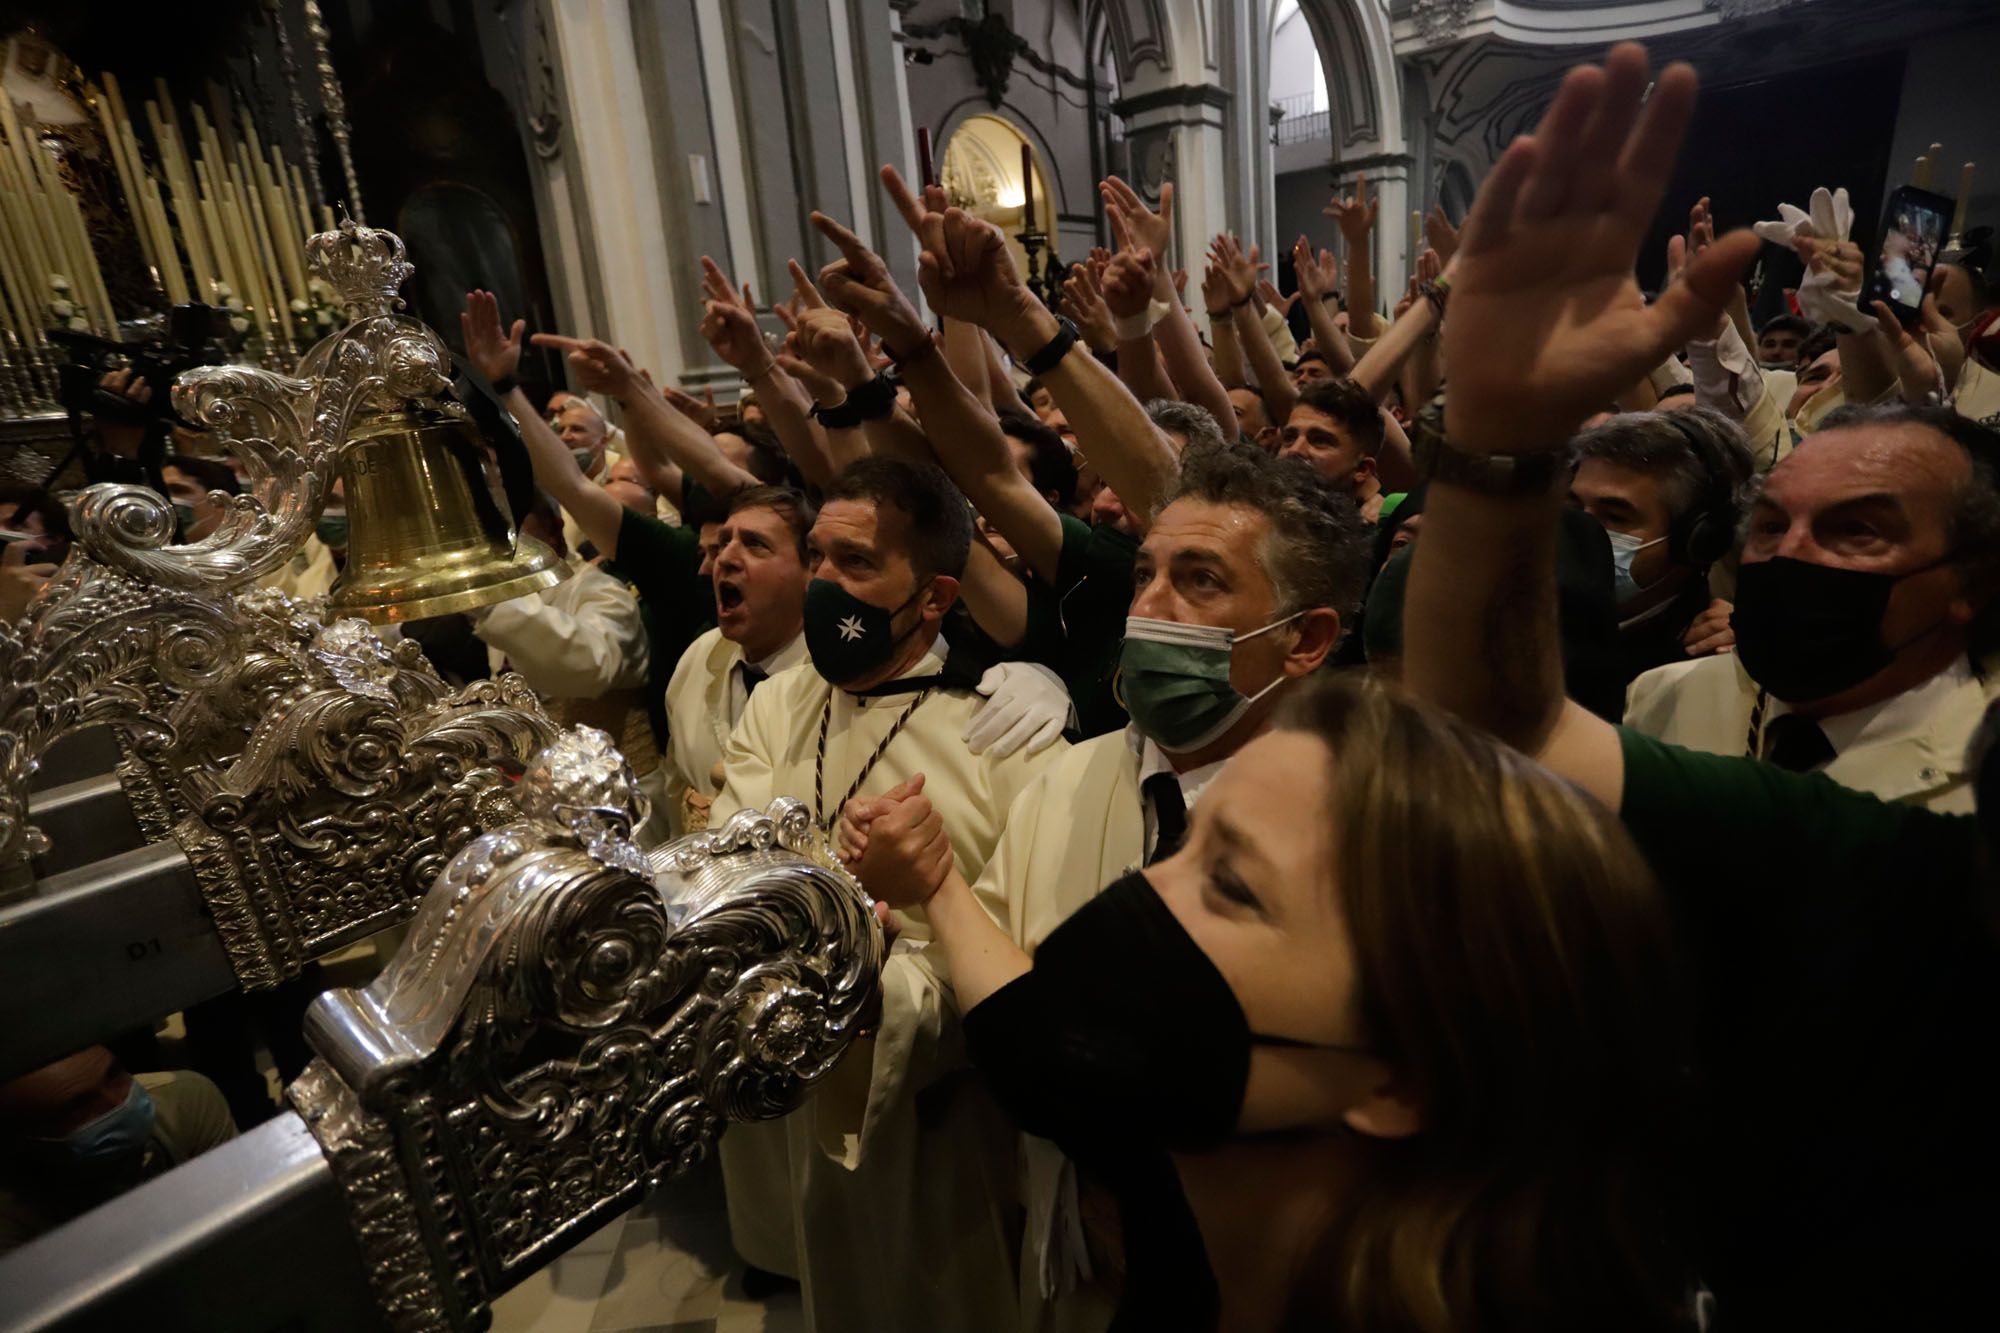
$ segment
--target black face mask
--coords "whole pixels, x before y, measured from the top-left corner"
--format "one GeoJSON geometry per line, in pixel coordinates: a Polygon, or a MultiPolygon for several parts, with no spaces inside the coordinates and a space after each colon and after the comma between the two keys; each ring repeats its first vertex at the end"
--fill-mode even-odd
{"type": "Polygon", "coordinates": [[[964,1020],[968,1049],[994,1094],[1022,1128],[1077,1153],[1135,1148],[1200,1150],[1230,1138],[1240,1117],[1254,1044],[1301,1046],[1309,1043],[1254,1035],[1230,986],[1141,873],[1134,872],[1115,881],[1061,924],[1037,949],[1032,970],[970,1011],[964,1020]]]}
{"type": "Polygon", "coordinates": [[[1882,623],[1890,596],[1899,582],[1937,567],[1942,561],[1897,574],[1838,568],[1782,557],[1741,565],[1731,624],[1736,636],[1736,652],[1751,678],[1774,697],[1790,704],[1810,702],[1846,691],[1887,667],[1901,646],[1892,647],[1883,641],[1882,623]]]}

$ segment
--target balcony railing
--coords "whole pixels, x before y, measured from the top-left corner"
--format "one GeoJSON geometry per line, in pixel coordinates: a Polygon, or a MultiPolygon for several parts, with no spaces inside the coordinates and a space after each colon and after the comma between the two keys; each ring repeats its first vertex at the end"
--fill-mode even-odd
{"type": "Polygon", "coordinates": [[[1309,142],[1331,138],[1330,112],[1324,108],[1313,110],[1313,98],[1311,93],[1302,93],[1274,100],[1273,104],[1282,114],[1275,128],[1274,143],[1281,145],[1309,142]]]}

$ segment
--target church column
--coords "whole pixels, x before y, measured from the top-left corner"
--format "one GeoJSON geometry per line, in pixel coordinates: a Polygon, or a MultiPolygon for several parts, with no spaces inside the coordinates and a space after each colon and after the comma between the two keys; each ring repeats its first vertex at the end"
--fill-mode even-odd
{"type": "Polygon", "coordinates": [[[669,230],[656,177],[655,152],[647,117],[633,114],[645,101],[630,10],[592,0],[550,0],[551,44],[561,67],[567,125],[565,162],[555,171],[551,202],[574,333],[615,340],[655,374],[676,375],[686,362],[684,341],[676,319],[676,277],[661,238],[669,230]],[[579,288],[591,292],[588,312],[575,307],[579,288]]]}

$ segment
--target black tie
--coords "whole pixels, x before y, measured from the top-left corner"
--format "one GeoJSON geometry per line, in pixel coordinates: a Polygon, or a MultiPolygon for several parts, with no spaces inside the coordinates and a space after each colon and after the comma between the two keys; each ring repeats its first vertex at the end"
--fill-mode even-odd
{"type": "Polygon", "coordinates": [[[1836,757],[1836,751],[1818,724],[1811,719],[1797,714],[1788,713],[1772,719],[1764,731],[1764,756],[1767,761],[1792,772],[1807,773],[1821,768],[1836,757]]]}
{"type": "Polygon", "coordinates": [[[746,700],[753,695],[757,687],[768,678],[768,672],[758,667],[746,663],[739,665],[746,692],[746,700]]]}
{"type": "Polygon", "coordinates": [[[1143,784],[1143,792],[1151,801],[1155,819],[1156,833],[1155,846],[1144,863],[1149,866],[1174,854],[1185,840],[1187,828],[1186,806],[1177,776],[1171,772],[1161,772],[1147,778],[1143,784]]]}

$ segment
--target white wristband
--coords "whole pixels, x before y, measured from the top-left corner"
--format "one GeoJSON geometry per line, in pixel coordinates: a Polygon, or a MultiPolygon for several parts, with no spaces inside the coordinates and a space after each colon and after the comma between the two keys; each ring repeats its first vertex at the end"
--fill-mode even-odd
{"type": "Polygon", "coordinates": [[[1156,299],[1149,302],[1148,307],[1143,311],[1133,315],[1113,317],[1114,333],[1120,342],[1137,342],[1149,337],[1153,328],[1162,320],[1168,317],[1172,308],[1168,303],[1156,299]]]}

